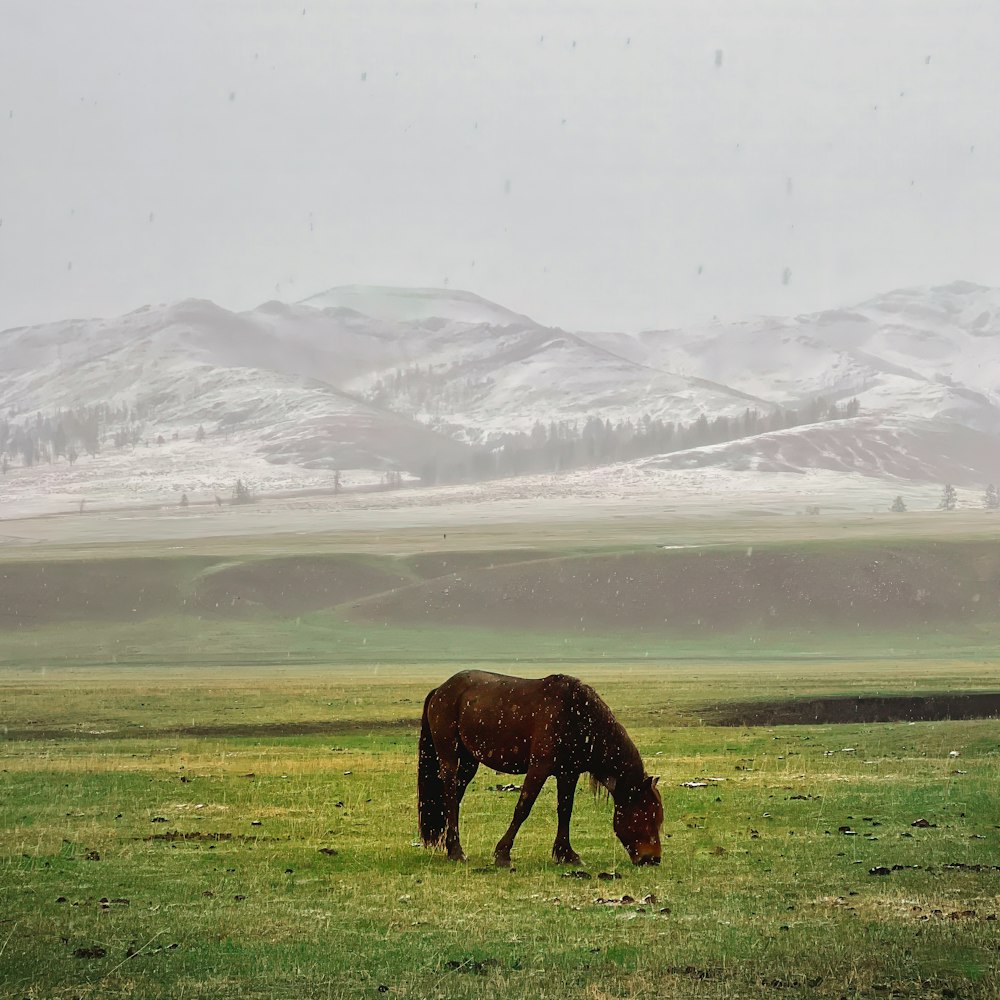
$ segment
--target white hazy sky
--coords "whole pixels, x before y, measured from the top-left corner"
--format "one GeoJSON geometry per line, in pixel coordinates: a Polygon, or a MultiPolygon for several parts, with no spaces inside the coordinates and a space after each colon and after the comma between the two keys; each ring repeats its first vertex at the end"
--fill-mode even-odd
{"type": "Polygon", "coordinates": [[[763,312],[788,313],[857,301],[886,288],[964,279],[1000,285],[1000,3],[953,0],[732,2],[530,0],[258,2],[251,0],[0,0],[0,327],[85,315],[112,315],[149,303],[198,295],[240,309],[274,297],[292,301],[339,284],[444,285],[471,290],[548,323],[577,328],[637,329],[763,312]]]}

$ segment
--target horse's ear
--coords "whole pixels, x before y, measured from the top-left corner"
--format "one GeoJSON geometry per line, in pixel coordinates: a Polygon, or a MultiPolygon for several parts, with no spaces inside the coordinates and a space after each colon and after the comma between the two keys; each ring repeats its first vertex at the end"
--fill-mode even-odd
{"type": "Polygon", "coordinates": [[[646,782],[651,790],[657,787],[659,780],[659,776],[649,776],[646,778],[646,782]]]}

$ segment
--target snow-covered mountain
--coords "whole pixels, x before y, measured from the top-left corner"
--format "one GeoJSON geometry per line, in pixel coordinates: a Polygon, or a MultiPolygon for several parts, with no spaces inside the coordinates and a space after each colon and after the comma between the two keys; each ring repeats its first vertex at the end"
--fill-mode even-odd
{"type": "Polygon", "coordinates": [[[532,323],[530,319],[467,291],[426,288],[404,288],[353,285],[333,288],[305,299],[301,304],[316,309],[348,309],[377,320],[400,322],[412,322],[433,319],[497,326],[532,323]]]}
{"type": "MultiPolygon", "coordinates": [[[[430,464],[464,468],[476,448],[540,425],[651,419],[685,426],[725,416],[735,425],[749,409],[777,424],[783,410],[858,398],[858,417],[756,433],[640,461],[662,470],[712,467],[733,472],[822,469],[931,484],[949,480],[973,489],[1000,478],[1000,290],[959,282],[939,287],[893,291],[852,307],[799,316],[638,333],[580,333],[544,327],[525,316],[464,291],[356,286],[336,288],[293,304],[270,302],[239,314],[200,299],[140,309],[119,318],[68,321],[0,332],[0,454],[8,453],[9,474],[0,481],[0,501],[12,482],[32,479],[14,449],[15,434],[58,412],[105,405],[142,428],[116,447],[131,449],[135,469],[153,458],[148,440],[172,442],[182,469],[185,441],[204,449],[224,439],[226,456],[243,455],[266,487],[269,467],[315,471],[301,486],[327,487],[334,470],[376,480],[387,469],[417,475],[430,464]]],[[[52,447],[41,458],[55,468],[66,459],[52,447]]],[[[102,452],[112,449],[113,426],[103,426],[102,452]]],[[[225,484],[239,470],[219,466],[217,482],[225,484]]]]}
{"type": "Polygon", "coordinates": [[[0,333],[0,405],[13,422],[99,404],[137,408],[146,427],[144,436],[194,435],[199,426],[210,436],[241,437],[249,447],[276,462],[331,469],[397,469],[424,462],[436,455],[460,456],[466,448],[425,426],[337,388],[355,369],[339,367],[336,325],[324,324],[314,331],[310,314],[297,327],[297,338],[283,335],[285,328],[268,324],[276,311],[267,305],[247,315],[233,314],[207,301],[187,300],[174,305],[141,309],[115,320],[72,321],[0,333]]]}
{"type": "Polygon", "coordinates": [[[966,415],[971,410],[960,399],[977,406],[1000,406],[1000,290],[961,281],[944,286],[893,291],[851,308],[835,309],[789,318],[766,317],[730,324],[628,334],[584,334],[586,339],[640,363],[671,368],[678,373],[714,379],[736,389],[786,405],[797,405],[819,394],[834,398],[872,394],[868,402],[873,410],[895,409],[910,413],[924,402],[923,416],[939,415],[954,407],[966,415]]]}

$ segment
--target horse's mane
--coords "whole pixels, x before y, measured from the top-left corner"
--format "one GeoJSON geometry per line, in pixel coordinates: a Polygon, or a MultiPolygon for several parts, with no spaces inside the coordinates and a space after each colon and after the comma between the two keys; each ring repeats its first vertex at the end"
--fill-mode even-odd
{"type": "MultiPolygon", "coordinates": [[[[580,682],[576,692],[579,702],[574,706],[587,721],[590,729],[590,738],[596,746],[617,746],[625,750],[630,756],[634,754],[641,771],[642,767],[638,751],[628,734],[608,706],[592,687],[580,682]]],[[[605,798],[613,794],[616,783],[615,775],[602,777],[591,771],[589,777],[591,792],[596,798],[603,788],[605,798]]]]}
{"type": "Polygon", "coordinates": [[[592,773],[589,773],[589,779],[590,789],[595,800],[603,790],[605,801],[610,795],[610,791],[609,787],[592,773]]]}

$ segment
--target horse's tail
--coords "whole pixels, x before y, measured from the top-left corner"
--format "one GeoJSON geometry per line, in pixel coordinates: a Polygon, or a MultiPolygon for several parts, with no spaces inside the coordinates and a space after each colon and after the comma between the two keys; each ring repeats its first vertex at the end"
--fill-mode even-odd
{"type": "Polygon", "coordinates": [[[434,745],[428,720],[428,704],[436,689],[430,692],[424,702],[419,740],[418,763],[418,815],[420,836],[425,846],[438,846],[444,837],[446,822],[444,803],[444,786],[440,776],[438,756],[434,745]]]}

